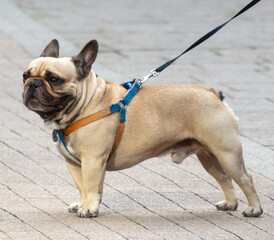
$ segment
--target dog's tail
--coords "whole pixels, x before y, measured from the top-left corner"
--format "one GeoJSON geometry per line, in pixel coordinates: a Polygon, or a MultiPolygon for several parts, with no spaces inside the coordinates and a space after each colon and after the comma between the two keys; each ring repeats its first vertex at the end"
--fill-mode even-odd
{"type": "Polygon", "coordinates": [[[225,97],[222,92],[223,91],[218,91],[218,92],[214,89],[212,88],[208,89],[212,92],[223,102],[223,101],[225,98],[225,97]]]}
{"type": "Polygon", "coordinates": [[[226,98],[225,97],[222,92],[223,91],[219,91],[218,94],[221,101],[224,102],[222,101],[226,98]]]}
{"type": "Polygon", "coordinates": [[[239,119],[236,115],[232,109],[228,104],[225,100],[224,102],[225,97],[222,92],[223,91],[216,91],[216,90],[212,88],[208,90],[210,90],[210,91],[215,93],[216,95],[223,103],[234,116],[237,121],[239,121],[239,119]]]}

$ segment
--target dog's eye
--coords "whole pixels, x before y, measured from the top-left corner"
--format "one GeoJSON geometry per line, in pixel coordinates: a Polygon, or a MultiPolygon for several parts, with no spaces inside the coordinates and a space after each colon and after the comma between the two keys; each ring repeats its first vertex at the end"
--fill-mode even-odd
{"type": "Polygon", "coordinates": [[[65,80],[56,74],[53,73],[47,70],[46,70],[44,78],[48,83],[54,86],[59,85],[60,85],[65,82],[65,80]]]}
{"type": "Polygon", "coordinates": [[[28,78],[28,74],[24,73],[23,76],[23,83],[25,83],[25,82],[28,78]]]}
{"type": "Polygon", "coordinates": [[[53,77],[53,76],[48,79],[49,82],[54,84],[58,83],[59,79],[55,77],[53,77]]]}

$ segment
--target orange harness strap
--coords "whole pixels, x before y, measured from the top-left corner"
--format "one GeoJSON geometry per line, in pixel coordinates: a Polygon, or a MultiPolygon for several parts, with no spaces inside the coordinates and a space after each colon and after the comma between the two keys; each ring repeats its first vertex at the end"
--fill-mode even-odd
{"type": "MultiPolygon", "coordinates": [[[[91,115],[76,122],[70,126],[62,130],[63,136],[64,141],[66,141],[66,136],[67,136],[71,133],[79,128],[84,126],[88,124],[98,120],[113,113],[113,112],[110,111],[110,108],[108,108],[101,111],[91,115]]],[[[107,161],[109,161],[113,155],[120,142],[124,129],[125,123],[120,121],[119,122],[118,127],[115,138],[113,146],[111,151],[108,157],[107,161]]],[[[121,115],[121,110],[120,113],[121,115]]]]}
{"type": "Polygon", "coordinates": [[[90,123],[100,119],[106,116],[111,114],[110,108],[107,108],[101,111],[86,117],[76,122],[70,126],[64,129],[63,131],[63,135],[65,136],[69,135],[69,134],[77,129],[90,123]]]}
{"type": "Polygon", "coordinates": [[[119,122],[118,128],[117,130],[115,139],[114,144],[107,160],[108,161],[110,160],[117,148],[119,144],[122,137],[122,136],[124,129],[125,123],[123,122],[119,122]]]}

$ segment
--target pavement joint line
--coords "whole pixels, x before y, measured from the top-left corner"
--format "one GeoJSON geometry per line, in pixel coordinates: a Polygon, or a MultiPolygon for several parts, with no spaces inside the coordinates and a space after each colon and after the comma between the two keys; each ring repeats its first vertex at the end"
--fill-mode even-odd
{"type": "MultiPolygon", "coordinates": [[[[2,105],[0,105],[0,109],[1,108],[14,115],[19,118],[23,120],[32,126],[35,126],[41,130],[45,133],[50,136],[50,135],[49,131],[47,131],[39,126],[39,124],[36,124],[23,117],[17,113],[9,109],[2,105]]],[[[11,94],[8,92],[4,92],[4,94],[12,100],[10,101],[15,101],[20,102],[20,105],[21,103],[23,107],[23,102],[15,97],[11,94]]]]}
{"type": "Polygon", "coordinates": [[[5,127],[10,131],[16,135],[21,137],[27,140],[33,144],[39,147],[44,150],[49,152],[55,156],[56,157],[60,159],[64,160],[60,155],[52,151],[51,148],[45,147],[41,145],[35,141],[31,140],[33,139],[28,137],[23,136],[19,133],[12,129],[8,128],[9,127],[4,124],[5,127]]]}
{"type": "Polygon", "coordinates": [[[18,99],[10,93],[6,91],[3,93],[7,95],[6,96],[14,100],[15,100],[21,104],[22,104],[23,107],[23,102],[20,98],[20,100],[18,99]]]}
{"type": "MultiPolygon", "coordinates": [[[[21,66],[17,65],[16,61],[14,61],[14,58],[11,58],[5,55],[6,54],[1,54],[2,56],[6,56],[5,57],[9,62],[13,64],[13,68],[14,67],[18,69],[13,69],[14,71],[18,71],[17,70],[21,72],[22,70],[23,72],[23,68],[21,66]]],[[[7,76],[5,76],[9,78],[11,77],[7,76]]],[[[3,72],[2,74],[4,75],[3,72]]]]}
{"type": "Polygon", "coordinates": [[[36,127],[40,130],[49,135],[48,131],[47,131],[39,126],[40,125],[36,125],[36,124],[31,122],[27,119],[21,116],[15,112],[14,112],[11,110],[1,105],[0,104],[0,108],[1,108],[6,111],[14,115],[24,121],[31,125],[31,126],[35,126],[36,127]]]}
{"type": "MultiPolygon", "coordinates": [[[[12,171],[26,179],[32,183],[40,187],[48,193],[53,196],[57,199],[60,200],[63,204],[68,205],[68,204],[61,199],[59,197],[52,193],[44,187],[42,185],[38,184],[28,177],[21,173],[15,170],[1,160],[0,159],[0,163],[1,163],[6,167],[12,171]]],[[[17,152],[22,155],[28,159],[33,162],[29,157],[20,151],[16,149],[13,148],[4,142],[0,140],[0,144],[1,143],[7,147],[17,152]]],[[[40,166],[39,164],[35,163],[36,164],[39,166],[40,166]]]]}
{"type": "MultiPolygon", "coordinates": [[[[259,142],[259,141],[252,139],[245,134],[244,133],[240,133],[240,137],[241,136],[259,145],[262,147],[266,147],[259,142]]],[[[273,182],[273,179],[269,179],[272,180],[273,182]]]]}
{"type": "MultiPolygon", "coordinates": [[[[137,225],[140,226],[149,232],[164,239],[163,237],[156,233],[149,230],[150,229],[141,224],[135,221],[129,217],[113,209],[106,204],[102,202],[101,204],[110,210],[119,215],[127,219],[131,222],[132,222],[137,225]]],[[[110,230],[116,232],[118,235],[118,232],[108,227],[109,229],[110,230]]],[[[95,220],[93,217],[93,219],[99,223],[99,220],[101,219],[96,220],[98,219],[95,220]]],[[[120,235],[123,237],[127,239],[129,239],[124,236],[125,235],[120,235]]]]}
{"type": "MultiPolygon", "coordinates": [[[[203,178],[202,178],[198,175],[183,168],[183,164],[182,163],[180,164],[175,164],[170,161],[165,161],[161,159],[164,163],[166,163],[171,166],[181,170],[187,173],[192,175],[201,180],[204,182],[205,182],[214,188],[220,191],[222,191],[221,188],[216,186],[207,180],[203,178]]],[[[194,162],[196,159],[196,158],[192,156],[187,158],[191,158],[194,162]]],[[[210,176],[209,173],[208,175],[210,176]]]]}
{"type": "MultiPolygon", "coordinates": [[[[7,144],[0,140],[0,144],[1,143],[7,147],[17,152],[25,157],[36,165],[44,170],[48,173],[49,173],[65,182],[69,185],[74,187],[76,188],[74,184],[71,183],[65,179],[51,171],[50,171],[46,168],[40,165],[31,159],[31,158],[20,151],[16,151],[18,150],[12,148],[7,144]]],[[[6,165],[6,164],[1,161],[0,162],[3,164],[7,167],[10,167],[6,165]]],[[[65,204],[67,205],[66,202],[65,204]]],[[[18,174],[20,174],[19,172],[18,174]]]]}
{"type": "MultiPolygon", "coordinates": [[[[47,168],[43,167],[34,161],[33,160],[32,158],[26,155],[20,151],[18,151],[15,149],[14,149],[4,142],[0,140],[0,144],[1,143],[7,147],[17,152],[25,157],[36,165],[44,170],[49,173],[65,182],[69,185],[74,187],[76,188],[74,184],[71,183],[65,179],[58,175],[53,172],[49,171],[47,168]]],[[[57,155],[60,159],[61,157],[57,155]]],[[[56,155],[55,152],[54,154],[56,155]]]]}
{"type": "Polygon", "coordinates": [[[113,209],[106,204],[107,203],[102,202],[103,206],[104,206],[115,213],[120,215],[124,217],[134,223],[140,226],[146,230],[147,230],[152,233],[154,232],[149,231],[149,229],[143,225],[139,223],[138,223],[132,219],[125,215],[113,209]]]}
{"type": "Polygon", "coordinates": [[[5,231],[0,229],[0,233],[4,234],[6,237],[13,240],[13,238],[8,235],[6,231],[5,233],[5,231]]]}
{"type": "MultiPolygon", "coordinates": [[[[104,206],[115,213],[120,215],[134,223],[142,227],[146,230],[149,231],[149,232],[161,237],[162,238],[159,234],[156,233],[149,230],[149,228],[148,228],[142,224],[137,222],[133,219],[119,212],[114,209],[113,209],[106,204],[107,203],[102,202],[103,207],[104,206]]],[[[114,188],[108,184],[107,183],[103,183],[107,186],[118,192],[127,197],[126,194],[123,193],[114,188]]]]}
{"type": "MultiPolygon", "coordinates": [[[[134,223],[142,227],[149,232],[158,236],[162,238],[162,239],[166,239],[164,238],[159,234],[150,230],[149,228],[129,217],[128,216],[117,211],[108,206],[106,203],[102,202],[102,203],[105,207],[109,209],[115,213],[120,215],[134,223]]],[[[131,197],[116,189],[111,186],[110,184],[104,183],[104,184],[110,188],[131,199],[132,201],[132,198],[131,197]]]]}
{"type": "Polygon", "coordinates": [[[107,186],[116,191],[125,196],[142,207],[146,210],[152,213],[157,216],[162,218],[172,223],[188,232],[194,235],[195,236],[199,237],[200,239],[204,239],[202,238],[196,234],[179,224],[171,220],[166,217],[165,217],[150,209],[141,203],[136,200],[132,197],[127,194],[126,194],[114,187],[109,184],[105,183],[107,186]]]}
{"type": "Polygon", "coordinates": [[[28,200],[13,190],[12,188],[5,184],[1,183],[0,184],[2,185],[6,187],[6,188],[17,196],[22,199],[31,206],[40,211],[49,216],[61,224],[65,226],[79,234],[87,239],[89,238],[77,230],[67,224],[64,223],[59,220],[55,217],[43,210],[29,202],[28,200]]]}
{"type": "MultiPolygon", "coordinates": [[[[225,211],[223,212],[238,219],[250,225],[271,235],[274,236],[273,234],[266,231],[267,230],[262,229],[259,227],[247,221],[243,218],[241,218],[235,215],[228,211],[225,211]]],[[[171,182],[180,188],[183,189],[179,184],[172,180],[167,177],[166,177],[161,174],[154,171],[143,166],[142,167],[147,170],[154,173],[171,182]]],[[[216,205],[203,197],[196,193],[191,190],[187,189],[184,189],[187,191],[202,199],[206,202],[214,206],[216,205]]],[[[213,224],[216,225],[208,220],[203,218],[198,215],[196,216],[199,217],[207,221],[208,221],[213,224]]],[[[195,215],[197,214],[192,213],[192,212],[187,210],[187,211],[195,215]]],[[[235,233],[230,232],[230,233],[235,234],[235,233]]],[[[239,237],[238,235],[235,236],[239,237]]],[[[182,208],[184,209],[183,206],[182,208]]]]}
{"type": "MultiPolygon", "coordinates": [[[[208,222],[213,225],[220,229],[224,230],[224,231],[229,233],[239,238],[239,239],[243,239],[241,237],[234,233],[218,225],[203,217],[198,215],[187,209],[181,205],[169,198],[163,194],[157,191],[156,191],[149,187],[145,186],[142,186],[161,196],[187,212],[188,212],[192,215],[201,219],[207,222],[208,222]]],[[[194,193],[194,192],[187,190],[188,191],[209,203],[214,206],[216,206],[210,202],[197,194],[194,193]]],[[[141,182],[140,182],[135,179],[124,173],[121,173],[124,175],[133,180],[141,185],[142,185],[141,182]]],[[[150,172],[154,172],[149,169],[143,168],[150,172]]],[[[182,189],[184,189],[183,188],[176,184],[175,185],[177,186],[182,189]]],[[[198,235],[202,240],[203,238],[198,235]]],[[[172,179],[171,181],[173,182],[172,179]]],[[[157,175],[159,175],[158,173],[157,175]]]]}
{"type": "Polygon", "coordinates": [[[248,161],[246,160],[245,159],[245,163],[248,169],[250,169],[255,172],[260,174],[267,178],[273,182],[274,182],[274,178],[273,174],[274,168],[274,164],[272,159],[274,156],[274,151],[270,149],[266,148],[262,145],[256,142],[255,141],[245,137],[240,134],[240,139],[243,146],[245,156],[245,152],[256,158],[261,160],[259,164],[256,162],[252,161],[251,157],[248,161]],[[262,158],[260,155],[255,152],[254,153],[254,149],[259,149],[263,151],[269,155],[269,157],[262,158]],[[249,147],[252,146],[252,149],[245,149],[245,145],[249,145],[249,147]],[[260,169],[257,169],[259,165],[260,169]]]}
{"type": "Polygon", "coordinates": [[[90,218],[90,220],[94,221],[100,225],[104,227],[112,232],[116,233],[118,235],[127,240],[129,240],[127,237],[117,231],[112,229],[106,225],[102,224],[100,221],[95,218],[90,218]]]}
{"type": "Polygon", "coordinates": [[[274,103],[274,99],[272,99],[268,97],[264,100],[267,100],[269,102],[274,103]]]}
{"type": "Polygon", "coordinates": [[[9,211],[5,209],[0,206],[0,210],[4,211],[5,212],[19,220],[23,223],[30,227],[31,228],[45,237],[50,240],[51,240],[51,238],[39,230],[34,227],[30,224],[26,222],[15,214],[10,212],[11,211],[9,211]]]}
{"type": "MultiPolygon", "coordinates": [[[[2,72],[1,72],[0,76],[4,77],[6,79],[13,80],[15,79],[13,79],[8,75],[2,72]]],[[[14,65],[15,66],[19,69],[18,66],[14,65]]],[[[15,69],[14,71],[16,71],[15,69]]],[[[21,70],[21,69],[20,68],[20,70],[21,70]]]]}

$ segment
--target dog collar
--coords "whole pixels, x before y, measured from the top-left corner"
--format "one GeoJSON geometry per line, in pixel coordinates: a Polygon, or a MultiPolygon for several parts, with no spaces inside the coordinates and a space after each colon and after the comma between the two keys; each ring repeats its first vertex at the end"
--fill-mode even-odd
{"type": "Polygon", "coordinates": [[[126,117],[126,108],[129,103],[141,88],[141,84],[138,79],[134,79],[134,80],[120,84],[129,91],[126,94],[123,99],[107,108],[86,117],[78,121],[73,124],[62,130],[54,130],[52,136],[55,143],[59,139],[64,148],[76,163],[81,165],[81,160],[72,154],[68,149],[66,143],[66,139],[69,134],[82,127],[86,126],[86,125],[101,119],[116,112],[120,113],[119,114],[119,120],[116,134],[113,146],[107,160],[108,161],[110,160],[117,148],[121,140],[125,125],[126,117]]]}

